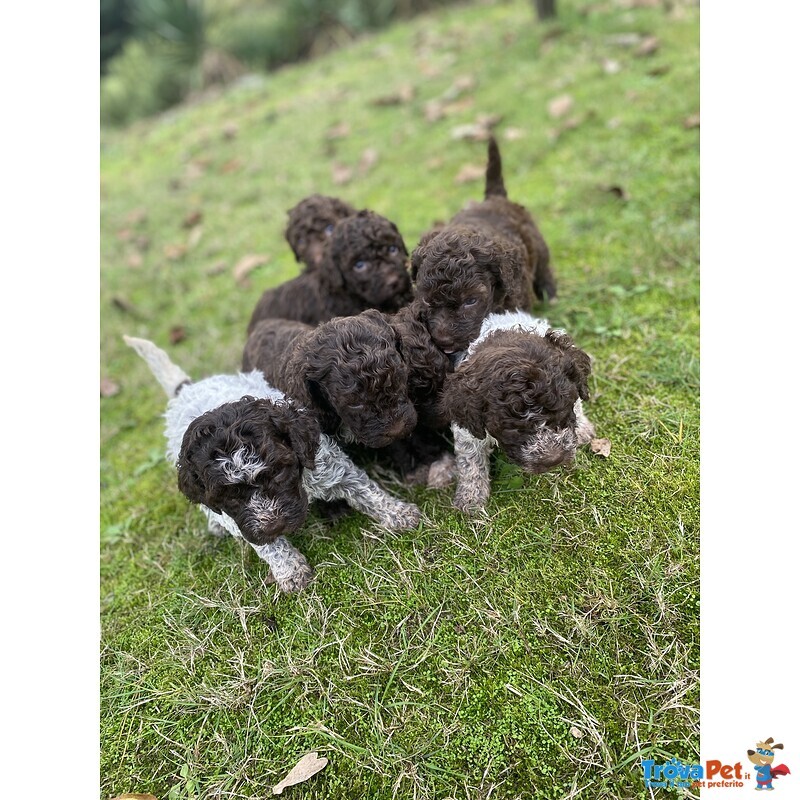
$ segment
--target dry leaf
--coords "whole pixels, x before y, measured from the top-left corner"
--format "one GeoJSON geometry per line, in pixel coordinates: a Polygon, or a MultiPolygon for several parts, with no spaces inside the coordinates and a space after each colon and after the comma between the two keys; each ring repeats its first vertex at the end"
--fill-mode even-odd
{"type": "Polygon", "coordinates": [[[590,441],[590,448],[593,453],[603,457],[608,457],[611,450],[611,443],[609,439],[605,438],[600,439],[595,438],[590,441]]]}
{"type": "Polygon", "coordinates": [[[164,253],[165,257],[172,261],[181,260],[186,255],[187,249],[186,245],[182,244],[167,244],[164,248],[164,253]]]}
{"type": "Polygon", "coordinates": [[[630,198],[624,188],[618,185],[602,185],[599,187],[601,191],[609,193],[622,200],[627,200],[630,198]]]}
{"type": "Polygon", "coordinates": [[[488,128],[478,123],[472,123],[458,126],[452,129],[451,134],[451,138],[458,140],[479,141],[485,141],[489,140],[490,132],[488,128]]]}
{"type": "Polygon", "coordinates": [[[584,734],[583,733],[582,731],[575,726],[570,727],[570,734],[575,738],[582,738],[584,734]]]}
{"type": "Polygon", "coordinates": [[[653,77],[659,77],[668,73],[671,68],[669,64],[663,64],[654,67],[647,71],[647,74],[653,77]]]}
{"type": "Polygon", "coordinates": [[[138,268],[142,265],[143,261],[141,254],[137,252],[130,252],[127,258],[127,263],[128,267],[133,268],[138,268]]]}
{"type": "Polygon", "coordinates": [[[332,181],[335,185],[340,186],[349,183],[352,179],[352,169],[345,165],[338,163],[334,163],[332,166],[332,181]]]}
{"type": "Polygon", "coordinates": [[[241,161],[236,158],[232,158],[226,162],[220,167],[219,172],[222,174],[228,174],[239,171],[243,165],[241,161]]]}
{"type": "Polygon", "coordinates": [[[374,148],[366,148],[362,154],[359,163],[359,173],[363,175],[370,171],[377,163],[379,159],[378,151],[374,148]]]}
{"type": "Polygon", "coordinates": [[[100,383],[100,397],[111,397],[119,393],[120,387],[118,383],[108,378],[101,378],[100,383]]]}
{"type": "Polygon", "coordinates": [[[325,132],[325,137],[328,141],[348,137],[350,134],[350,125],[346,122],[342,122],[332,126],[325,132]]]}
{"type": "Polygon", "coordinates": [[[506,129],[503,134],[504,139],[508,141],[514,141],[522,139],[525,135],[525,131],[521,129],[512,127],[506,129]]]}
{"type": "Polygon", "coordinates": [[[124,794],[111,799],[113,800],[158,800],[153,795],[149,794],[142,794],[133,793],[129,794],[124,794]]]}
{"type": "Polygon", "coordinates": [[[444,116],[444,111],[442,103],[437,100],[432,100],[425,104],[424,111],[424,115],[427,122],[436,122],[444,116]]]}
{"type": "Polygon", "coordinates": [[[223,126],[222,130],[222,134],[224,139],[231,140],[235,138],[238,134],[238,125],[233,122],[228,122],[223,126]]]}
{"type": "Polygon", "coordinates": [[[173,326],[169,332],[169,339],[172,344],[176,344],[182,341],[186,338],[186,332],[184,326],[173,326]]]}
{"type": "Polygon", "coordinates": [[[573,98],[570,95],[566,94],[555,98],[548,103],[548,112],[552,118],[558,119],[564,116],[573,108],[574,102],[573,98]]]}
{"type": "Polygon", "coordinates": [[[640,43],[634,52],[634,56],[642,57],[649,56],[655,53],[660,47],[660,40],[654,36],[648,36],[640,43]]]}
{"type": "Polygon", "coordinates": [[[124,228],[117,231],[116,234],[117,237],[120,241],[125,242],[130,241],[133,237],[133,232],[131,228],[124,228]]]}
{"type": "Polygon", "coordinates": [[[256,268],[265,264],[269,261],[269,257],[264,255],[254,254],[248,254],[241,258],[234,267],[233,274],[236,283],[240,285],[247,285],[247,279],[250,273],[256,268]]]}
{"type": "Polygon", "coordinates": [[[118,309],[124,313],[127,313],[133,316],[138,316],[138,312],[134,306],[125,298],[118,296],[114,296],[112,299],[112,304],[118,309]]]}
{"type": "Polygon", "coordinates": [[[375,106],[390,106],[399,105],[410,102],[415,97],[415,88],[411,85],[402,85],[396,92],[386,95],[380,96],[372,100],[371,104],[375,106]]]}
{"type": "Polygon", "coordinates": [[[467,164],[461,168],[455,178],[455,183],[460,184],[471,182],[483,179],[485,175],[485,166],[481,165],[467,164]]]}
{"type": "Polygon", "coordinates": [[[201,210],[197,209],[190,212],[184,219],[182,223],[182,227],[187,228],[191,228],[197,225],[203,218],[203,214],[201,210]]]}
{"type": "Polygon", "coordinates": [[[272,787],[272,794],[282,794],[283,790],[288,787],[303,782],[307,780],[320,771],[328,764],[328,759],[324,757],[319,758],[317,752],[311,752],[302,757],[297,764],[282,781],[272,787]]]}
{"type": "Polygon", "coordinates": [[[221,274],[227,270],[227,264],[223,261],[221,261],[216,263],[212,266],[207,269],[205,274],[210,277],[215,276],[221,274]]]}
{"type": "Polygon", "coordinates": [[[699,113],[690,116],[684,119],[683,124],[684,129],[700,128],[700,117],[699,113]]]}

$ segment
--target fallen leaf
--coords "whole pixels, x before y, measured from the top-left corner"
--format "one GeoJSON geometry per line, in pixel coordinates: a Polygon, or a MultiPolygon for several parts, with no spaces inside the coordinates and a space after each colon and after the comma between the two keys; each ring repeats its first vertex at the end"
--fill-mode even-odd
{"type": "Polygon", "coordinates": [[[694,114],[684,119],[683,123],[683,127],[686,129],[700,128],[700,113],[694,114]]]}
{"type": "Polygon", "coordinates": [[[575,738],[582,738],[584,734],[583,733],[582,731],[575,726],[570,727],[570,734],[575,738]]]}
{"type": "Polygon", "coordinates": [[[199,242],[202,237],[203,231],[202,226],[197,226],[192,229],[187,239],[187,248],[194,248],[199,242]]]}
{"type": "Polygon", "coordinates": [[[624,188],[618,185],[603,185],[599,187],[601,191],[609,193],[622,200],[627,200],[630,198],[624,188]]]}
{"type": "Polygon", "coordinates": [[[138,312],[134,306],[125,298],[118,296],[114,296],[112,299],[112,304],[118,309],[124,313],[130,314],[134,316],[138,316],[138,312]]]}
{"type": "Polygon", "coordinates": [[[130,252],[127,258],[127,263],[128,267],[133,268],[138,268],[142,266],[143,260],[142,255],[138,252],[130,252]]]}
{"type": "Polygon", "coordinates": [[[221,261],[216,263],[212,266],[207,269],[205,274],[208,276],[215,276],[221,274],[227,270],[227,264],[223,261],[221,261]]]}
{"type": "Polygon", "coordinates": [[[269,261],[269,257],[265,255],[255,254],[248,254],[241,258],[234,267],[233,274],[236,283],[240,285],[247,285],[247,278],[254,269],[265,264],[269,261]]]}
{"type": "Polygon", "coordinates": [[[133,232],[131,228],[124,228],[117,231],[116,234],[117,237],[120,241],[125,242],[130,241],[133,237],[133,232]]]}
{"type": "Polygon", "coordinates": [[[328,141],[348,137],[351,130],[349,124],[346,122],[342,122],[330,127],[325,133],[325,137],[328,141]]]}
{"type": "Polygon", "coordinates": [[[352,179],[352,169],[345,165],[338,163],[334,163],[332,166],[332,181],[335,185],[340,186],[349,183],[352,179]]]}
{"type": "Polygon", "coordinates": [[[565,94],[552,99],[548,104],[548,112],[552,118],[558,119],[567,114],[574,107],[574,101],[571,95],[565,94]]]}
{"type": "Polygon", "coordinates": [[[374,106],[390,106],[399,105],[410,102],[414,98],[416,89],[411,85],[407,84],[402,86],[396,91],[392,93],[374,98],[370,103],[374,106]]]}
{"type": "Polygon", "coordinates": [[[490,130],[486,127],[478,123],[473,123],[458,126],[452,129],[451,134],[451,138],[458,140],[479,141],[487,141],[490,136],[490,130]]]}
{"type": "Polygon", "coordinates": [[[638,57],[645,57],[654,54],[660,47],[660,40],[654,36],[648,36],[637,46],[634,55],[638,57]]]}
{"type": "Polygon", "coordinates": [[[172,261],[177,261],[182,259],[186,255],[187,249],[186,245],[182,244],[167,244],[164,248],[164,253],[165,257],[172,261]]]}
{"type": "Polygon", "coordinates": [[[224,139],[231,140],[235,138],[238,134],[239,129],[237,124],[233,122],[228,122],[223,126],[222,130],[222,134],[224,139]]]}
{"type": "Polygon", "coordinates": [[[182,223],[182,227],[187,228],[191,228],[195,226],[203,219],[203,213],[200,209],[196,209],[187,214],[182,223]]]}
{"type": "Polygon", "coordinates": [[[303,782],[307,780],[320,771],[328,764],[328,759],[324,757],[319,758],[317,752],[311,752],[302,757],[296,765],[281,782],[272,787],[272,794],[282,794],[283,790],[288,787],[303,782]]]}
{"type": "Polygon", "coordinates": [[[590,443],[590,448],[593,453],[603,457],[608,457],[611,450],[611,443],[609,439],[605,438],[597,439],[599,438],[593,438],[590,443]]]}
{"type": "Polygon", "coordinates": [[[663,64],[654,67],[647,71],[647,75],[654,77],[659,77],[668,73],[671,68],[669,64],[663,64]]]}
{"type": "Polygon", "coordinates": [[[172,344],[176,344],[182,341],[186,338],[186,332],[184,326],[173,326],[169,332],[169,339],[172,344]]]}
{"type": "Polygon", "coordinates": [[[377,163],[379,159],[378,151],[374,148],[366,148],[362,153],[358,167],[359,173],[363,175],[370,171],[377,163]]]}
{"type": "Polygon", "coordinates": [[[120,387],[118,383],[108,378],[101,378],[100,383],[100,397],[111,397],[119,393],[120,387]]]}
{"type": "Polygon", "coordinates": [[[444,109],[442,103],[437,100],[433,100],[426,103],[424,107],[424,115],[427,122],[431,123],[440,120],[444,115],[444,109]]]}
{"type": "Polygon", "coordinates": [[[522,139],[526,135],[524,130],[517,128],[512,127],[506,129],[503,133],[504,139],[508,141],[514,141],[522,139]]]}
{"type": "Polygon", "coordinates": [[[220,174],[228,174],[239,171],[243,165],[241,161],[237,158],[233,158],[223,163],[219,170],[220,174]]]}
{"type": "Polygon", "coordinates": [[[456,176],[455,181],[456,184],[461,184],[475,181],[483,179],[485,175],[485,165],[480,165],[468,164],[463,166],[456,176]]]}

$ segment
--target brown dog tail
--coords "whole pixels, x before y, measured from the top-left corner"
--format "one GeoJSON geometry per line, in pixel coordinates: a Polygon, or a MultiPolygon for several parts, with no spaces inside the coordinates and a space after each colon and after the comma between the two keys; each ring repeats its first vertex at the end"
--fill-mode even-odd
{"type": "Polygon", "coordinates": [[[492,196],[498,196],[507,197],[507,194],[502,175],[502,163],[498,146],[494,137],[490,137],[488,143],[488,160],[486,173],[485,198],[487,199],[492,196]]]}
{"type": "Polygon", "coordinates": [[[148,340],[123,335],[124,342],[136,351],[145,361],[159,383],[170,399],[176,396],[184,385],[191,383],[189,376],[180,368],[171,362],[166,353],[148,340]]]}

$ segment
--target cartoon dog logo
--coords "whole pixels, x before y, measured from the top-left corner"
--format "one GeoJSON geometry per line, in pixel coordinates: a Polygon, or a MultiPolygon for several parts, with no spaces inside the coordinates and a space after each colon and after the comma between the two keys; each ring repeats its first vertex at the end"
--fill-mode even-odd
{"type": "Polygon", "coordinates": [[[757,782],[756,790],[773,790],[772,779],[790,774],[789,768],[783,764],[773,767],[773,763],[776,749],[785,749],[782,743],[773,744],[774,740],[771,736],[763,742],[757,742],[756,750],[747,750],[748,759],[755,765],[756,778],[757,782]]]}

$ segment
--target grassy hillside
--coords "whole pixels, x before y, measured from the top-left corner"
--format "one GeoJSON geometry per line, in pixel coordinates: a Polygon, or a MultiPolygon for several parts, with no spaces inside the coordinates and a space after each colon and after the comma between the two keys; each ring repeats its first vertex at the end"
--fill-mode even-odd
{"type": "Polygon", "coordinates": [[[265,797],[303,753],[316,749],[331,761],[312,781],[286,790],[294,798],[644,798],[640,758],[698,757],[699,318],[698,9],[678,3],[668,12],[647,2],[565,2],[555,25],[536,25],[530,2],[498,2],[459,5],[396,27],[319,60],[244,82],[222,95],[101,137],[102,267],[101,536],[101,796],[148,791],[160,798],[265,797]],[[607,460],[582,451],[574,468],[531,478],[498,458],[487,520],[468,521],[450,508],[451,491],[411,490],[381,475],[386,487],[420,504],[428,519],[414,533],[384,534],[357,513],[332,525],[315,515],[293,540],[317,570],[316,580],[300,596],[280,596],[255,554],[234,540],[209,537],[200,514],[183,499],[163,455],[163,395],[142,361],[120,341],[122,333],[151,338],[193,377],[238,369],[248,316],[262,290],[298,273],[282,235],[286,210],[310,192],[331,193],[396,221],[410,249],[433,220],[445,219],[483,191],[480,176],[486,144],[452,136],[484,115],[495,115],[509,195],[532,210],[550,246],[561,293],[558,304],[533,309],[570,332],[595,361],[587,413],[614,448],[607,460]]]}

